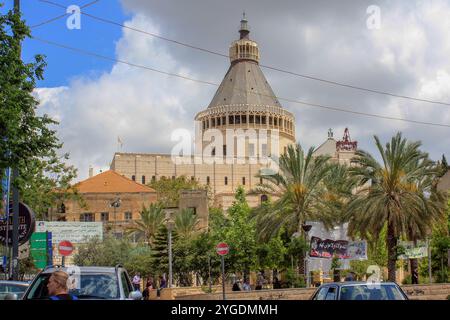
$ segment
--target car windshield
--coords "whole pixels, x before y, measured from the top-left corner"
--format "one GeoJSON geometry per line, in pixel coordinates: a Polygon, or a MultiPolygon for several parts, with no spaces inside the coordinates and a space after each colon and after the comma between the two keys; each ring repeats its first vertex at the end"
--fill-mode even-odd
{"type": "Polygon", "coordinates": [[[11,293],[13,294],[17,294],[18,298],[21,298],[24,292],[26,291],[27,287],[26,285],[13,284],[9,284],[1,283],[0,286],[0,300],[4,300],[7,295],[11,293]]]}
{"type": "MultiPolygon", "coordinates": [[[[104,273],[100,274],[96,273],[88,273],[86,274],[81,274],[79,287],[70,291],[70,293],[75,295],[81,299],[85,298],[88,299],[116,299],[120,298],[119,295],[118,282],[115,274],[104,273]]],[[[41,274],[34,284],[27,296],[27,299],[49,299],[47,285],[50,274],[41,274]]]]}
{"type": "Polygon", "coordinates": [[[371,285],[359,285],[347,285],[341,287],[340,296],[340,300],[405,300],[404,296],[403,296],[398,287],[392,284],[388,284],[378,285],[375,284],[371,285]]]}

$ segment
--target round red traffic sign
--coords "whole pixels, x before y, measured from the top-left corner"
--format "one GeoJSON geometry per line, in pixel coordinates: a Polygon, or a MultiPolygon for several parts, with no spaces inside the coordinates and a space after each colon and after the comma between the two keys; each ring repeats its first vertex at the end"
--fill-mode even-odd
{"type": "Polygon", "coordinates": [[[65,256],[69,256],[73,251],[73,246],[71,242],[69,241],[61,241],[58,246],[58,250],[60,254],[60,255],[65,256]]]}
{"type": "Polygon", "coordinates": [[[229,250],[229,248],[227,244],[223,242],[221,243],[219,243],[216,247],[216,252],[220,255],[224,255],[228,254],[229,250]]]}

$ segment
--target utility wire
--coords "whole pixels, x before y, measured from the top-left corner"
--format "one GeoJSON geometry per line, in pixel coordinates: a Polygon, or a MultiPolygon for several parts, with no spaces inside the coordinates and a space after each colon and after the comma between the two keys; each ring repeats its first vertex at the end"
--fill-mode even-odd
{"type": "MultiPolygon", "coordinates": [[[[65,14],[49,19],[42,22],[38,24],[30,26],[30,29],[33,29],[50,23],[54,21],[56,21],[69,15],[69,13],[65,13],[65,14]]],[[[99,2],[101,0],[96,0],[79,7],[82,9],[90,6],[94,4],[99,2]]],[[[51,4],[56,5],[65,9],[67,8],[63,6],[58,4],[49,2],[44,0],[39,0],[42,2],[47,2],[51,4]]]]}
{"type": "MultiPolygon", "coordinates": [[[[140,68],[150,71],[187,80],[212,86],[219,87],[219,84],[212,82],[202,80],[164,71],[150,67],[102,55],[82,49],[55,42],[37,37],[33,37],[32,39],[54,46],[62,48],[81,54],[94,57],[100,59],[128,65],[133,67],[140,68]]],[[[252,94],[274,98],[282,101],[314,107],[323,109],[352,114],[389,120],[393,120],[417,124],[450,128],[450,125],[428,122],[414,120],[381,115],[355,111],[347,109],[308,102],[268,95],[260,93],[239,89],[234,89],[240,91],[252,94]]]]}
{"type": "MultiPolygon", "coordinates": [[[[405,95],[396,94],[391,92],[367,88],[340,82],[317,77],[294,72],[271,66],[262,64],[260,66],[267,69],[276,71],[311,80],[329,84],[367,92],[399,98],[421,102],[426,102],[426,103],[450,106],[450,102],[445,102],[419,98],[405,95]]],[[[82,11],[82,14],[98,21],[114,25],[150,36],[182,46],[207,53],[219,56],[229,58],[229,55],[217,52],[168,38],[149,32],[125,25],[121,23],[93,15],[82,11]]],[[[47,0],[39,0],[39,1],[63,8],[65,7],[57,3],[47,0]]]]}

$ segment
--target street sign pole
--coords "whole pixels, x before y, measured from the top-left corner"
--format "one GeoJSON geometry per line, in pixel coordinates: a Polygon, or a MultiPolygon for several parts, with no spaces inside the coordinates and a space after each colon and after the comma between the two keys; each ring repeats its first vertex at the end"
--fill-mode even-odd
{"type": "Polygon", "coordinates": [[[229,253],[229,248],[227,244],[223,242],[220,242],[216,247],[216,253],[220,255],[221,257],[222,276],[223,296],[223,300],[226,300],[225,291],[225,275],[224,256],[229,253]]]}
{"type": "Polygon", "coordinates": [[[224,255],[221,255],[221,260],[222,274],[222,278],[223,294],[223,300],[226,300],[225,291],[225,274],[224,259],[224,255]]]}
{"type": "Polygon", "coordinates": [[[62,257],[62,265],[64,268],[65,264],[65,256],[68,256],[72,254],[73,250],[74,249],[72,244],[70,241],[64,240],[59,243],[58,248],[59,253],[62,257]]]}
{"type": "MultiPolygon", "coordinates": [[[[19,268],[18,258],[19,236],[19,191],[17,185],[19,175],[19,171],[17,165],[13,170],[13,184],[12,188],[13,196],[13,231],[12,235],[13,237],[12,264],[13,268],[12,272],[12,276],[13,280],[18,280],[19,268]]],[[[20,11],[20,0],[14,0],[14,13],[19,15],[20,11]]],[[[19,52],[19,59],[22,53],[19,52]]],[[[14,37],[18,38],[15,33],[14,37]]]]}
{"type": "Polygon", "coordinates": [[[430,285],[432,282],[432,276],[431,259],[431,252],[430,241],[431,240],[427,239],[427,243],[428,259],[428,267],[429,281],[430,285]]]}

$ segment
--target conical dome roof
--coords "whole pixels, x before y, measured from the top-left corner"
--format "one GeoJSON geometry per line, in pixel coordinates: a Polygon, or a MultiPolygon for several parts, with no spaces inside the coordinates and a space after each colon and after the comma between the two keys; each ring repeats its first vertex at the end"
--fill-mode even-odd
{"type": "Polygon", "coordinates": [[[213,108],[218,106],[231,105],[256,105],[281,107],[274,93],[259,66],[259,48],[256,42],[249,39],[249,29],[245,17],[241,20],[240,39],[233,42],[230,47],[230,56],[231,64],[226,74],[208,107],[213,108]]]}
{"type": "Polygon", "coordinates": [[[281,107],[275,96],[274,92],[268,83],[257,62],[246,60],[241,61],[236,61],[232,63],[208,107],[209,108],[225,105],[255,105],[274,106],[281,107]]]}

